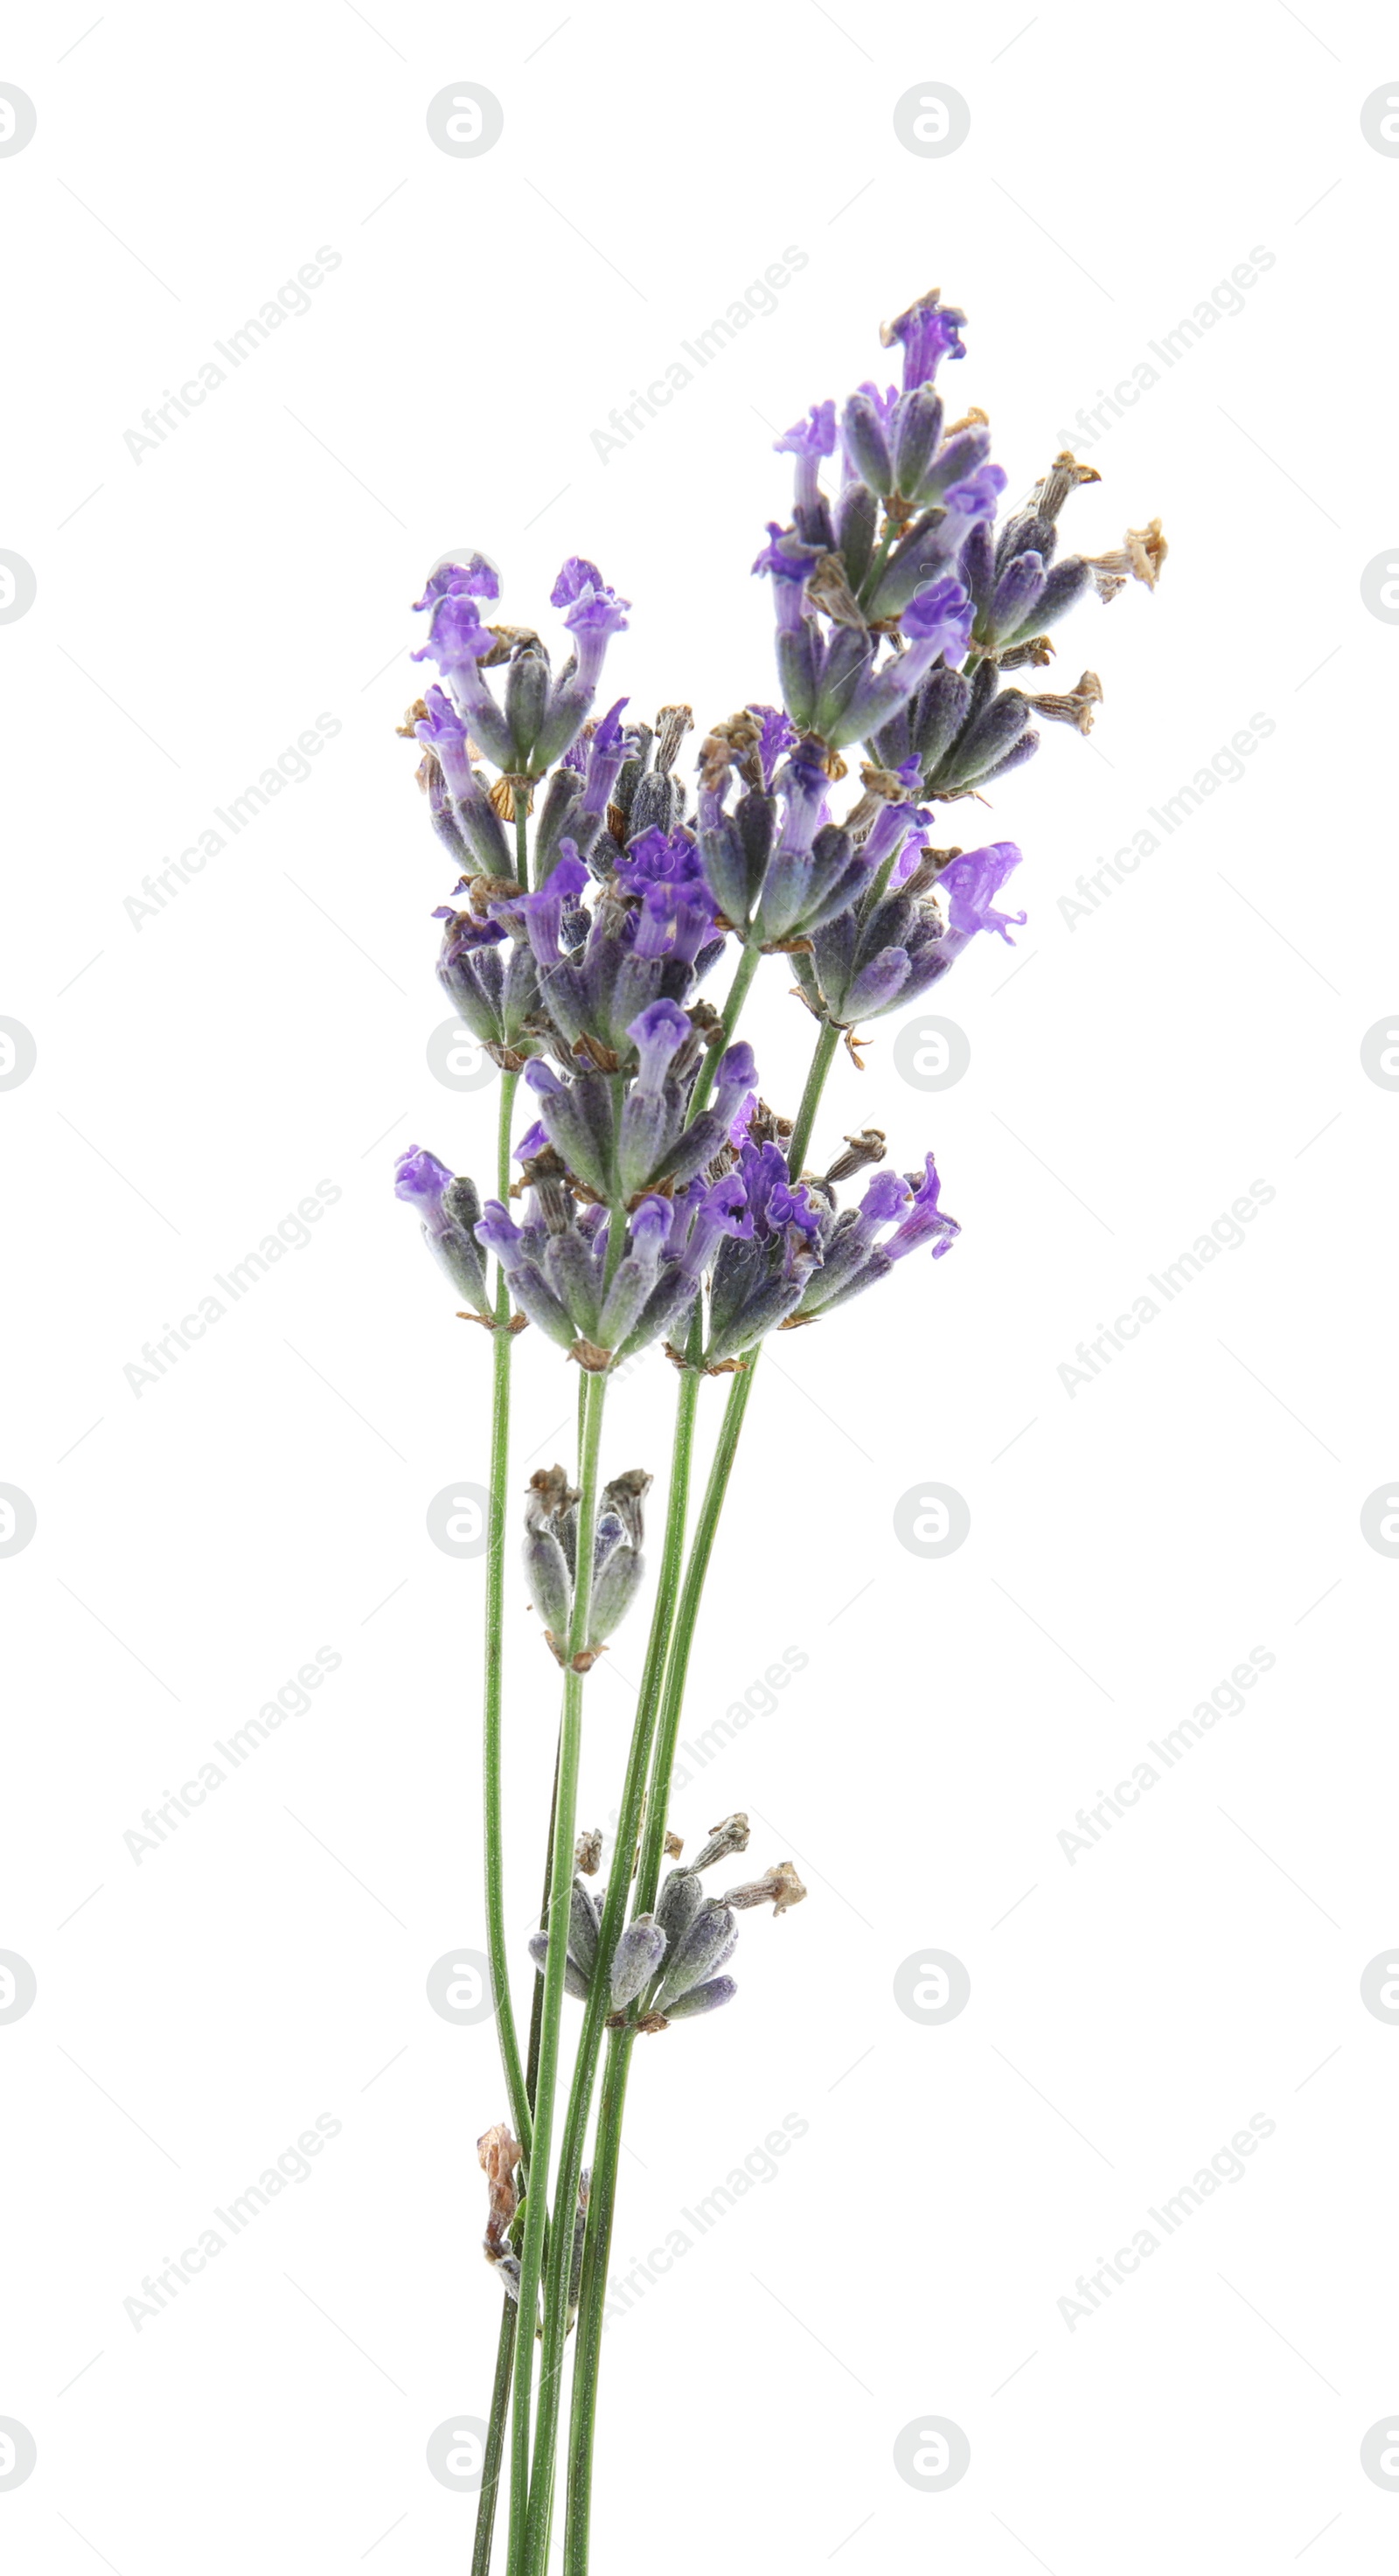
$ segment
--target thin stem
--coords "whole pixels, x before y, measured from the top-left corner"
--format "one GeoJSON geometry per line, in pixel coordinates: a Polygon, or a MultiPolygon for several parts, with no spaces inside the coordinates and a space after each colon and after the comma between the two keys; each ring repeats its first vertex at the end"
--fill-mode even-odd
{"type": "Polygon", "coordinates": [[[737,1446],[754,1380],[759,1354],[756,1348],[733,1378],[693,1536],[671,1642],[636,1883],[634,1913],[649,1912],[654,1905],[668,1819],[671,1781],[691,1648],[702,1593],[737,1446]]]}
{"type": "Polygon", "coordinates": [[[527,790],[518,785],[512,790],[516,839],[516,871],[520,886],[528,888],[529,882],[527,821],[528,817],[527,790]]]}
{"type": "MultiPolygon", "coordinates": [[[[507,2576],[524,2576],[527,2529],[532,2376],[548,2207],[548,2182],[557,2081],[575,1842],[583,1677],[572,1665],[588,1643],[605,1377],[588,1374],[576,1528],[574,1597],[568,1637],[557,1781],[553,1818],[553,1856],[548,1945],[541,2013],[532,2161],[522,2249],[511,2436],[511,2507],[507,2576]]],[[[569,2265],[575,2210],[555,2207],[554,2259],[569,2265]]]]}
{"type": "MultiPolygon", "coordinates": [[[[492,1429],[488,1506],[483,1713],[483,1786],[487,1944],[498,2039],[515,2132],[528,2158],[531,2133],[530,2112],[510,1991],[504,1905],[501,1752],[503,1684],[503,1618],[512,1344],[509,1289],[503,1271],[499,1274],[492,1335],[492,1429]]],[[[498,1180],[503,1200],[508,1189],[511,1120],[518,1075],[502,1076],[498,1136],[498,1180]]]]}
{"type": "MultiPolygon", "coordinates": [[[[623,2115],[635,2024],[633,2019],[613,2035],[599,2108],[576,2334],[563,2576],[587,2576],[590,2553],[590,2508],[603,2309],[606,2296],[623,2115]]],[[[649,1912],[655,1903],[670,1803],[670,1788],[692,1641],[709,1561],[759,1358],[757,1349],[733,1381],[692,1543],[669,1653],[635,1893],[634,1913],[649,1912]]],[[[822,1028],[791,1141],[789,1169],[799,1173],[840,1032],[822,1028]]]]}
{"type": "MultiPolygon", "coordinates": [[[[559,2177],[555,2196],[556,2228],[563,2229],[563,2213],[576,2208],[591,2100],[610,1996],[606,1971],[625,1919],[654,1731],[680,1581],[699,1377],[687,1369],[679,1381],[666,1522],[658,1581],[598,1944],[598,1970],[586,2003],[559,2157],[559,2177]]],[[[569,2261],[562,2250],[546,2285],[546,2305],[530,2509],[530,2576],[544,2568],[568,2327],[569,2261]]]]}
{"type": "Polygon", "coordinates": [[[839,1042],[840,1032],[835,1026],[823,1025],[813,1056],[797,1117],[787,1149],[788,1169],[794,1180],[800,1177],[825,1082],[839,1042]]]}
{"type": "Polygon", "coordinates": [[[878,543],[871,563],[859,588],[859,597],[862,605],[873,599],[889,556],[901,531],[886,509],[886,525],[878,543]]]}
{"type": "MultiPolygon", "coordinates": [[[[503,1685],[503,1612],[512,1352],[515,1337],[509,1332],[510,1298],[504,1271],[498,1271],[492,1342],[492,1432],[488,1509],[483,1710],[483,1819],[488,1958],[498,2038],[512,2121],[527,2164],[531,2144],[530,2087],[521,2069],[518,2036],[510,1993],[504,1914],[501,1749],[503,1685]]],[[[516,2338],[516,2307],[504,2296],[473,2546],[472,2576],[486,2576],[490,2562],[516,2338]]],[[[509,1188],[510,1134],[518,1075],[502,1075],[497,1134],[497,1189],[504,1202],[509,1188]]]]}
{"type": "Polygon", "coordinates": [[[707,1104],[720,1056],[731,1040],[760,960],[760,950],[746,944],[741,948],[739,961],[721,1014],[722,1042],[706,1049],[701,1061],[687,1112],[687,1124],[700,1114],[707,1104]]]}
{"type": "Polygon", "coordinates": [[[588,2576],[592,2474],[603,2313],[609,2270],[623,2114],[635,2031],[630,2024],[612,2034],[602,2089],[576,2335],[568,2484],[564,2538],[564,2576],[588,2576]]]}
{"type": "Polygon", "coordinates": [[[499,2481],[514,2362],[518,2309],[513,2299],[503,2295],[496,2367],[483,2461],[471,2565],[471,2576],[489,2576],[499,2481]]]}

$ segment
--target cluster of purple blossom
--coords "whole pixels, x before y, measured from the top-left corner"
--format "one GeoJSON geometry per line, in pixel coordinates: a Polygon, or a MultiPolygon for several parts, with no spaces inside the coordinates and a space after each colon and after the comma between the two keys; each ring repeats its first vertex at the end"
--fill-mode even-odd
{"type": "Polygon", "coordinates": [[[776,443],[796,464],[792,525],[773,524],[754,569],[773,580],[783,707],[749,704],[703,739],[694,807],[675,765],[691,711],[664,707],[654,728],[624,722],[625,698],[593,717],[610,638],[625,628],[628,605],[582,557],[566,562],[551,593],[572,643],[558,676],[535,630],[482,622],[500,577],[482,554],[439,564],[419,602],[440,681],[412,713],[433,825],[461,875],[443,919],[439,977],[460,1019],[503,1070],[525,1073],[539,1117],[518,1144],[520,1220],[416,1148],[400,1160],[397,1191],[419,1204],[431,1245],[475,1313],[490,1321],[484,1256],[496,1257],[518,1311],[588,1368],[603,1370],[665,1334],[708,1369],[734,1364],[772,1329],[811,1321],[872,1284],[917,1246],[945,1253],[958,1230],[939,1210],[937,1171],[875,1175],[856,1207],[838,1207],[834,1186],[885,1152],[876,1129],[821,1177],[790,1167],[781,1139],[792,1130],[758,1099],[753,1053],[698,990],[730,941],[740,949],[739,994],[759,954],[786,952],[809,1011],[854,1048],[857,1026],[925,993],[980,931],[1009,934],[1026,916],[995,908],[1021,852],[1004,840],[970,850],[931,848],[932,806],[982,791],[1037,749],[1036,715],[1088,727],[1102,690],[1090,671],[1067,696],[1027,695],[1003,676],[1051,657],[1047,630],[1091,587],[1110,598],[1131,573],[1153,585],[1165,550],[1157,522],[1105,556],[1056,558],[1059,512],[1075,485],[1099,478],[1064,455],[996,531],[1005,480],[981,412],[948,423],[935,379],[942,360],[962,357],[962,315],[933,291],[882,333],[902,354],[902,386],[861,385],[840,413],[826,400],[776,443]],[[853,742],[866,746],[859,800],[837,821],[828,800],[853,742]],[[505,827],[536,803],[531,884],[505,827]],[[834,457],[839,489],[822,490],[821,467],[834,457]]]}

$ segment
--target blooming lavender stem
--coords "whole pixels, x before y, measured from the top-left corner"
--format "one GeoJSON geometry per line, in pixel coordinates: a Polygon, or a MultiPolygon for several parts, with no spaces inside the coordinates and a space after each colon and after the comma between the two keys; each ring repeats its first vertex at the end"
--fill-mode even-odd
{"type": "Polygon", "coordinates": [[[1033,695],[1021,675],[1050,657],[1046,631],[1091,590],[1106,602],[1132,578],[1154,588],[1166,548],[1155,520],[1096,557],[1058,554],[1060,509],[1096,473],[1063,454],[1009,515],[984,413],[948,424],[939,371],[963,356],[962,315],[931,291],[884,328],[903,379],[814,404],[775,446],[793,461],[791,524],[772,523],[754,569],[771,580],[780,707],[752,699],[703,734],[694,784],[680,756],[693,712],[679,701],[624,724],[625,698],[593,714],[628,607],[587,558],[568,558],[550,596],[566,634],[559,656],[529,624],[499,622],[500,575],[475,551],[441,561],[418,602],[439,676],[410,714],[429,819],[455,875],[437,970],[454,1009],[504,1077],[494,1196],[414,1147],[395,1178],[453,1295],[493,1341],[485,1744],[489,1953],[515,2144],[493,2129],[491,2253],[506,2295],[472,2576],[488,2576],[493,2502],[508,2404],[511,2502],[507,2576],[546,2576],[564,2363],[578,2314],[563,2576],[585,2576],[598,2358],[628,2068],[639,2032],[702,2050],[735,1982],[725,1971],[741,1909],[791,1906],[805,1891],[788,1861],[716,1897],[699,1873],[748,1838],[744,1817],[727,1818],[661,1886],[676,1750],[697,1615],[766,1335],[824,1323],[917,1257],[940,1261],[957,1240],[934,1157],[868,1126],[806,1168],[823,1088],[843,1038],[930,988],[983,930],[1009,941],[1025,914],[999,908],[1021,852],[1007,839],[955,850],[936,807],[991,793],[1037,750],[1036,718],[1086,731],[1103,691],[1091,670],[1072,689],[1033,695]],[[504,1958],[500,1790],[506,1462],[512,1349],[525,1325],[544,1364],[578,1366],[578,1492],[561,1469],[535,1472],[526,1512],[524,1583],[565,1681],[528,2067],[520,2070],[504,1958]],[[664,1336],[679,1371],[673,1472],[657,1586],[605,1896],[573,1875],[585,1678],[644,1583],[641,1469],[600,1484],[606,1376],[664,1336]],[[819,1024],[795,1122],[765,1102],[752,1049],[735,1031],[762,958],[770,954],[819,1024]],[[684,1557],[691,1442],[704,1375],[733,1373],[707,1484],[684,1557]],[[564,1994],[581,2004],[581,2034],[560,2128],[564,1994]],[[607,2026],[612,2025],[591,2184],[581,2163],[607,2026]],[[509,1108],[521,1070],[534,1098],[511,1164],[509,1108]],[[721,1009],[706,988],[728,942],[736,945],[721,1009]]]}

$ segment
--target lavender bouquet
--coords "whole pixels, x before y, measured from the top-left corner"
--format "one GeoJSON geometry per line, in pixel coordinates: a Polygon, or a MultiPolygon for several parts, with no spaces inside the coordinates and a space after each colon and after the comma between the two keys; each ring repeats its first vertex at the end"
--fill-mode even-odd
{"type": "Polygon", "coordinates": [[[533,628],[484,622],[501,584],[484,555],[439,563],[420,602],[439,679],[409,713],[428,810],[455,876],[437,971],[459,1019],[501,1071],[494,1196],[417,1147],[400,1157],[396,1181],[465,1315],[489,1331],[492,1391],[483,1719],[485,1914],[507,2113],[478,2142],[489,2204],[484,2248],[501,2292],[500,2337],[471,2566],[490,2570],[502,2477],[509,2494],[505,2576],[544,2576],[563,2451],[565,2576],[586,2571],[602,2325],[627,2089],[636,2043],[710,2014],[730,2004],[740,1915],[791,1910],[807,1893],[788,1860],[736,1877],[748,1819],[729,1815],[690,1856],[670,1828],[670,1789],[693,1631],[765,1337],[823,1322],[916,1253],[942,1259],[958,1237],[931,1151],[910,1171],[890,1167],[883,1130],[864,1125],[808,1166],[823,1091],[841,1043],[857,1066],[860,1030],[940,982],[972,939],[1025,921],[996,903],[1022,857],[1014,842],[932,847],[935,808],[984,794],[1034,754],[1040,718],[1089,729],[1102,688],[1091,670],[1062,695],[1024,687],[1054,652],[1047,632],[1090,590],[1108,601],[1131,576],[1153,588],[1166,550],[1157,521],[1097,557],[1058,554],[1058,518],[1075,487],[1101,479],[1066,453],[998,525],[1006,481],[979,409],[947,421],[938,367],[963,356],[963,315],[930,292],[880,334],[901,356],[902,384],[818,404],[775,445],[795,463],[791,525],[772,524],[753,570],[773,582],[780,705],[748,703],[703,735],[693,790],[680,767],[692,710],[668,704],[652,726],[626,721],[624,698],[596,715],[608,645],[630,608],[583,558],[566,562],[550,595],[572,642],[559,671],[533,628]],[[515,1339],[527,1327],[578,1367],[577,1462],[532,1475],[524,1510],[524,1579],[562,1683],[562,1715],[528,2029],[517,2018],[506,1929],[501,1763],[511,1381],[515,1339]],[[650,1471],[603,1472],[607,1380],[621,1362],[659,1341],[675,1366],[675,1421],[654,1603],[606,1890],[596,1885],[603,1837],[577,1828],[580,1738],[589,1672],[641,1592],[650,1471]],[[753,1046],[736,1032],[762,959],[771,957],[815,1024],[811,1067],[794,1117],[762,1098],[753,1046]],[[691,1459],[703,1384],[729,1383],[707,1483],[690,1527],[691,1459]],[[831,799],[863,753],[842,817],[831,799]],[[521,1078],[533,1118],[516,1137],[521,1078]]]}

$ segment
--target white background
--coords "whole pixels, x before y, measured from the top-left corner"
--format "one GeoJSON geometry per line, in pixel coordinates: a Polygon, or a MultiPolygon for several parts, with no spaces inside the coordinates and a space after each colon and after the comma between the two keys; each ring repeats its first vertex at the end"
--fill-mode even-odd
{"type": "MultiPolygon", "coordinates": [[[[945,836],[1021,841],[1019,947],[980,941],[938,998],[972,1043],[966,1079],[926,1097],[893,1070],[897,1013],[832,1081],[817,1146],[874,1119],[903,1164],[935,1144],[963,1240],[765,1363],[716,1559],[685,1732],[712,1725],[791,1646],[807,1667],[677,1801],[685,1835],[746,1806],[756,1863],[793,1856],[812,1901],[744,1927],[733,2011],[637,2050],[618,2248],[641,2257],[790,2113],[808,2133],[607,2337],[598,2479],[601,2566],[1021,2569],[1391,2567],[1399,2505],[1361,2472],[1360,2439],[1397,2399],[1391,2242],[1398,2034],[1361,2005],[1360,1972],[1395,1934],[1392,1563],[1362,1539],[1361,1504],[1394,1472],[1392,1094],[1365,1077],[1360,1039],[1396,1003],[1391,834],[1379,795],[1399,637],[1361,603],[1360,573],[1396,536],[1387,404],[1395,164],[1363,139],[1360,105],[1399,68],[1380,11],[1042,9],[608,8],[254,5],[228,19],[168,7],[10,11],[0,72],[36,102],[38,133],[0,172],[9,241],[4,545],[35,567],[37,603],[0,633],[9,736],[4,1012],[34,1032],[37,1069],[4,1096],[8,1388],[0,1476],[34,1499],[37,1536],[1,1566],[10,1641],[0,1943],[33,1963],[38,2001],[0,2036],[8,2145],[0,2409],[32,2430],[39,2466],[0,2506],[17,2569],[458,2569],[474,2507],[428,2476],[425,2440],[454,2409],[484,2414],[497,2317],[473,2142],[504,2109],[491,2032],[434,2016],[424,1978],[451,1944],[481,1945],[477,1750],[481,1569],[431,1545],[427,1501],[485,1468],[486,1339],[463,1328],[390,1183],[405,1142],[484,1172],[495,1103],[432,1078],[434,905],[449,888],[394,725],[417,685],[407,604],[443,548],[468,539],[503,564],[506,616],[540,624],[561,557],[584,551],[636,605],[611,666],[638,713],[683,696],[704,722],[774,691],[767,594],[747,566],[791,488],[771,430],[882,368],[876,325],[934,281],[973,317],[950,393],[989,411],[1012,491],[1258,245],[1275,263],[1090,451],[1105,480],[1070,502],[1066,542],[1098,550],[1160,511],[1173,547],[1164,579],[1061,627],[1056,679],[1103,676],[1093,740],[1049,728],[1039,758],[945,836]],[[343,2125],[313,2169],[138,2334],[122,2304],[322,2112],[343,2125]],[[317,1696],[139,1866],[122,1837],[324,1645],[343,1659],[317,1696]],[[139,1397],[122,1372],[322,1178],[343,1194],[297,1250],[139,1397]],[[701,377],[604,466],[589,436],[792,244],[809,264],[701,377]],[[1070,1397],[1058,1368],[1258,1178],[1276,1199],[1137,1341],[1070,1397]],[[1276,2133],[1129,2281],[1070,2331],[1057,2303],[1257,2113],[1276,2133]],[[311,770],[138,929],[123,904],[324,711],[342,727],[311,770]],[[325,244],[342,263],[253,358],[139,462],[123,436],[325,244]],[[1059,901],[1259,712],[1275,732],[1161,849],[1071,929],[1059,901]],[[1258,1646],[1274,1668],[1072,1866],[1057,1837],[1258,1646]],[[941,2029],[898,2011],[894,1972],[930,1945],[967,1963],[971,2004],[941,2029]],[[899,2479],[894,2439],[928,2411],[966,2429],[971,2471],[941,2495],[899,2479]],[[476,161],[434,147],[426,104],[462,78],[497,93],[505,133],[476,161]],[[933,1478],[967,1497],[970,1539],[931,1563],[898,1544],[894,1505],[933,1478]],[[945,160],[901,146],[894,102],[930,79],[965,95],[971,137],[945,160]]],[[[557,1688],[510,1575],[508,1785],[520,1958],[537,1879],[557,1688]]],[[[582,1818],[612,1808],[644,1630],[638,1613],[589,1688],[582,1818]]],[[[519,1344],[517,1484],[568,1446],[574,1376],[535,1333],[519,1344]]],[[[605,1465],[663,1467],[673,1386],[659,1358],[617,1390],[605,1465]]],[[[792,1107],[810,1032],[774,962],[750,1017],[768,1097],[792,1107]]]]}

